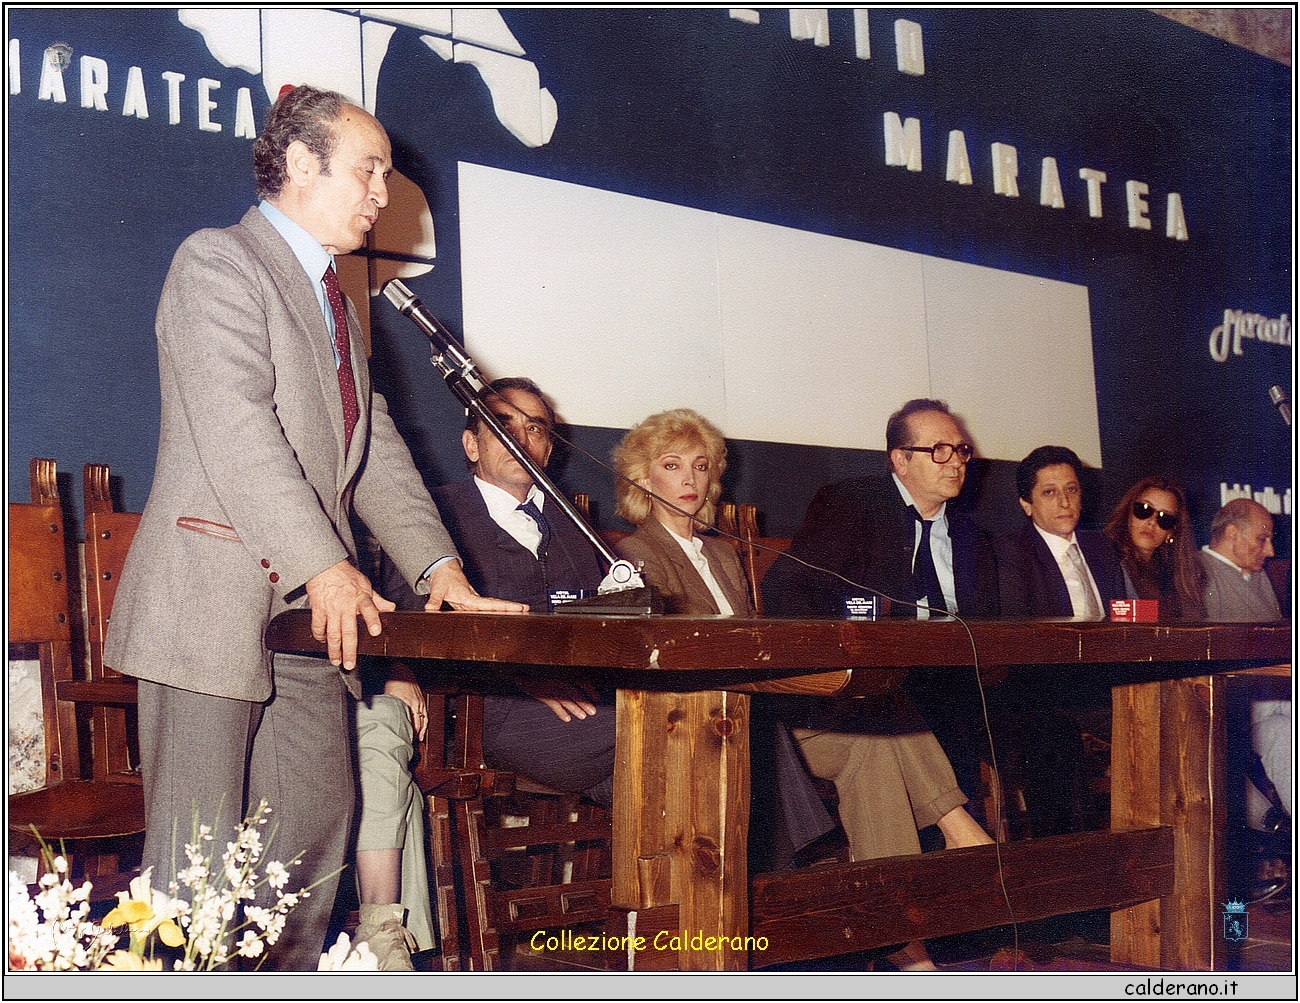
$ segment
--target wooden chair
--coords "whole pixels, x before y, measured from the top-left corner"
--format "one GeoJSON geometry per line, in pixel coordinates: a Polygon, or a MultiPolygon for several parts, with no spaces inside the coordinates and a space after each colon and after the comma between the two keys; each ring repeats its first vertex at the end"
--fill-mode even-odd
{"type": "MultiPolygon", "coordinates": [[[[515,776],[510,772],[484,769],[472,749],[481,750],[481,699],[451,681],[445,686],[424,685],[428,714],[427,739],[419,745],[419,758],[413,774],[427,802],[429,856],[432,879],[433,913],[438,930],[441,965],[446,972],[467,969],[468,927],[464,922],[467,885],[463,885],[458,896],[456,832],[453,827],[459,814],[453,806],[478,799],[491,793],[513,789],[515,776]],[[474,718],[480,733],[471,734],[474,718]]],[[[494,944],[479,944],[479,953],[496,950],[494,944]]]]}
{"type": "MultiPolygon", "coordinates": [[[[118,846],[109,843],[144,831],[144,806],[139,777],[128,767],[114,770],[108,764],[123,761],[123,747],[113,745],[113,733],[98,723],[101,710],[119,709],[134,702],[134,683],[87,679],[73,669],[63,522],[53,460],[32,460],[32,505],[10,504],[10,644],[34,645],[39,653],[46,754],[46,784],[41,789],[12,796],[9,801],[9,829],[16,834],[36,832],[54,850],[62,843],[81,875],[92,880],[97,900],[123,888],[130,875],[119,873],[118,846]],[[82,771],[77,716],[82,707],[89,709],[92,751],[89,777],[82,771]]],[[[93,558],[88,547],[87,566],[93,558]]]]}
{"type": "Polygon", "coordinates": [[[141,516],[136,513],[115,513],[109,491],[109,466],[98,464],[86,464],[83,471],[83,501],[88,645],[90,660],[90,681],[94,686],[86,698],[100,701],[93,709],[93,779],[139,783],[138,727],[135,720],[136,682],[103,665],[103,650],[107,626],[122,569],[141,516]]]}
{"type": "Polygon", "coordinates": [[[610,907],[612,820],[607,812],[573,794],[560,793],[514,774],[485,767],[482,754],[483,696],[466,692],[432,693],[426,690],[430,705],[429,735],[446,734],[444,762],[437,765],[433,740],[424,743],[416,780],[429,795],[430,848],[433,865],[435,910],[442,942],[440,949],[444,970],[501,970],[501,940],[510,946],[516,934],[542,929],[562,928],[605,919],[610,907]]]}

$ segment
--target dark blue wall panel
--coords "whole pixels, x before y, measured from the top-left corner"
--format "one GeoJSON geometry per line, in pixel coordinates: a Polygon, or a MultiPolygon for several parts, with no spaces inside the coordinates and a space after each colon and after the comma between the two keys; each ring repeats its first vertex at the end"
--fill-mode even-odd
{"type": "MultiPolygon", "coordinates": [[[[1291,70],[1139,10],[870,10],[872,60],[854,58],[851,11],[831,10],[829,47],[791,39],[784,11],[764,9],[760,26],[729,19],[725,10],[504,10],[502,14],[560,108],[551,142],[530,150],[510,136],[493,115],[490,93],[475,69],[436,58],[411,28],[397,28],[379,79],[376,110],[393,138],[396,167],[424,189],[438,230],[438,267],[410,285],[457,331],[461,322],[456,163],[463,160],[1088,286],[1104,468],[1093,505],[1104,511],[1134,479],[1154,471],[1174,474],[1190,487],[1202,535],[1223,480],[1284,489],[1292,480],[1290,437],[1266,399],[1269,384],[1291,385],[1292,348],[1247,341],[1241,356],[1213,362],[1206,342],[1227,309],[1291,316],[1291,70]],[[889,110],[921,120],[924,171],[885,166],[882,115],[889,110]],[[916,20],[924,31],[926,75],[901,75],[894,66],[893,21],[916,20]],[[1020,199],[993,194],[988,145],[996,140],[1018,147],[1020,199]],[[943,180],[948,130],[964,130],[975,183],[965,188],[943,180]],[[1125,223],[1124,181],[1148,183],[1152,231],[1131,230],[1125,223]],[[1039,161],[1056,157],[1067,204],[1059,211],[1038,205],[1039,161]],[[1106,171],[1103,219],[1089,218],[1080,166],[1106,171]],[[1191,239],[1182,243],[1164,237],[1165,196],[1182,196],[1191,239]]],[[[111,463],[127,507],[142,508],[151,479],[159,413],[152,316],[172,251],[195,228],[233,223],[252,200],[250,143],[231,135],[235,89],[250,86],[259,127],[267,104],[259,77],[222,66],[171,10],[24,10],[9,12],[8,37],[21,43],[21,93],[9,95],[9,497],[24,500],[28,458],[51,455],[69,472],[88,460],[111,463]],[[111,87],[108,113],[80,108],[75,67],[67,72],[68,103],[36,101],[40,52],[55,40],[108,61],[111,87]],[[194,81],[201,75],[219,79],[223,134],[197,130],[194,81]],[[148,122],[119,115],[127,68],[142,66],[152,100],[148,122]],[[183,72],[181,125],[170,126],[153,80],[169,68],[183,72]]],[[[459,411],[428,365],[423,339],[380,302],[373,319],[374,374],[431,485],[460,475],[459,411]]],[[[737,500],[758,502],[770,533],[789,534],[821,482],[881,465],[879,453],[736,441],[727,485],[737,500]]],[[[971,502],[994,529],[1015,523],[1008,464],[993,463],[973,480],[971,502]]],[[[602,521],[612,525],[609,476],[571,455],[561,479],[596,496],[602,521]]],[[[576,429],[577,441],[604,458],[619,435],[615,430],[576,429]]]]}

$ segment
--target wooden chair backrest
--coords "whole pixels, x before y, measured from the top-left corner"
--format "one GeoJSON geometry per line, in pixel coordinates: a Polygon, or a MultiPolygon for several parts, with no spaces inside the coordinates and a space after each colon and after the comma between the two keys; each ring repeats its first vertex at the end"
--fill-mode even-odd
{"type": "Polygon", "coordinates": [[[756,506],[748,504],[741,504],[736,507],[738,534],[744,542],[741,553],[755,610],[760,615],[764,612],[760,588],[763,578],[782,553],[788,550],[792,541],[786,538],[759,537],[756,506]]]}
{"type": "Polygon", "coordinates": [[[57,683],[73,678],[70,604],[63,518],[56,481],[56,466],[53,460],[33,459],[30,466],[32,504],[9,504],[9,601],[9,645],[35,645],[40,664],[46,787],[76,775],[79,764],[74,706],[57,701],[57,683]]]}
{"type": "Polygon", "coordinates": [[[141,514],[115,512],[109,491],[109,466],[101,464],[86,464],[83,471],[83,502],[88,642],[91,684],[100,684],[100,697],[109,699],[93,707],[93,775],[96,780],[119,779],[133,774],[133,763],[138,761],[128,705],[134,702],[134,682],[103,664],[104,639],[123,567],[141,514]]]}
{"type": "MultiPolygon", "coordinates": [[[[729,538],[735,537],[740,535],[738,519],[738,505],[733,502],[723,502],[718,507],[715,522],[716,528],[729,538]]],[[[746,506],[752,509],[754,506],[746,506]]]]}

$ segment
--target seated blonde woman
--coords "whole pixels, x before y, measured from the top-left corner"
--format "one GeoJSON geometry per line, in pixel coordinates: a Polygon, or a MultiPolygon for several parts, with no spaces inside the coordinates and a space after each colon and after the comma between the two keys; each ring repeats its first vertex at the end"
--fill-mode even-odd
{"type": "MultiPolygon", "coordinates": [[[[937,824],[950,848],[992,842],[964,808],[968,800],[959,788],[949,761],[914,707],[902,694],[884,701],[818,701],[789,707],[802,723],[820,726],[790,729],[809,773],[836,783],[840,815],[854,861],[920,852],[918,829],[937,824]],[[820,720],[808,720],[810,708],[820,720]]],[[[617,547],[623,557],[642,565],[646,580],[663,594],[667,612],[754,616],[739,556],[730,544],[710,531],[726,465],[726,446],[720,431],[695,411],[680,409],[653,415],[629,432],[615,451],[618,514],[639,527],[617,547]]],[[[933,969],[923,944],[915,941],[889,958],[903,969],[933,969]]],[[[787,775],[778,767],[779,785],[787,775]]]]}

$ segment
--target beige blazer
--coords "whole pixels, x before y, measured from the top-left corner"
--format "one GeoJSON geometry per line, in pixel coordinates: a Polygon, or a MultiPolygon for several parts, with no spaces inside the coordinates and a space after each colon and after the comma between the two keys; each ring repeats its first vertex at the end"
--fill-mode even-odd
{"type": "MultiPolygon", "coordinates": [[[[616,548],[621,555],[635,564],[641,561],[647,583],[657,588],[664,597],[667,613],[716,614],[720,612],[711,592],[685,553],[666,528],[652,515],[630,536],[623,539],[616,548]]],[[[727,542],[718,536],[702,536],[704,556],[736,616],[753,616],[754,611],[737,551],[727,542]]]]}
{"type": "Polygon", "coordinates": [[[157,464],[151,493],[124,569],[106,639],[105,663],[127,674],[200,693],[259,702],[272,695],[271,661],[262,638],[269,620],[282,610],[305,604],[302,587],[309,578],[345,558],[357,559],[348,515],[353,512],[369,527],[411,583],[434,561],[456,552],[380,394],[372,394],[359,324],[348,303],[352,356],[360,412],[349,449],[345,451],[341,398],[329,335],[311,280],[276,229],[254,207],[234,228],[198,231],[175,254],[162,294],[156,320],[161,390],[161,425],[157,464]]]}

